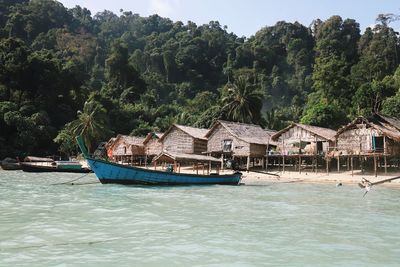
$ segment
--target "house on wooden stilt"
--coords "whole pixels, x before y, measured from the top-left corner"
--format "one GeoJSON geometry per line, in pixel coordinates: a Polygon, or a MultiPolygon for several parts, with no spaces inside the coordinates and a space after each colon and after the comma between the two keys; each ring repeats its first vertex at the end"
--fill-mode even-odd
{"type": "MultiPolygon", "coordinates": [[[[379,114],[374,114],[367,118],[363,117],[358,117],[348,124],[337,131],[336,138],[337,146],[335,155],[340,161],[340,158],[349,161],[351,170],[358,169],[362,171],[366,169],[373,169],[376,176],[379,167],[383,167],[386,174],[388,167],[398,168],[400,152],[400,120],[379,114]]],[[[338,172],[343,164],[338,162],[338,172]]]]}
{"type": "Polygon", "coordinates": [[[242,165],[244,165],[247,170],[252,166],[258,165],[264,168],[266,163],[265,159],[267,151],[273,147],[276,147],[276,143],[271,140],[271,136],[276,133],[275,131],[262,129],[259,125],[240,123],[228,121],[218,120],[212,126],[206,135],[208,139],[207,150],[207,154],[221,159],[221,168],[225,159],[232,159],[242,165]]]}
{"type": "Polygon", "coordinates": [[[143,141],[144,143],[145,138],[125,135],[117,135],[111,147],[112,151],[112,154],[114,161],[124,164],[137,165],[137,164],[141,165],[144,163],[144,159],[145,155],[143,141]]]}
{"type": "Polygon", "coordinates": [[[162,143],[158,141],[160,140],[160,139],[163,135],[163,133],[153,132],[149,133],[148,133],[143,143],[144,147],[145,157],[146,157],[145,162],[147,166],[147,162],[151,162],[154,157],[158,155],[162,152],[162,143]]]}
{"type": "Polygon", "coordinates": [[[318,165],[319,161],[324,160],[329,151],[334,149],[335,145],[335,137],[336,131],[331,129],[308,125],[297,123],[292,123],[292,124],[273,135],[271,139],[278,143],[278,148],[279,154],[269,155],[269,159],[274,162],[274,165],[282,166],[282,170],[284,171],[286,167],[294,167],[295,170],[301,172],[304,167],[311,166],[314,171],[318,171],[318,165]]]}
{"type": "Polygon", "coordinates": [[[210,170],[212,164],[216,159],[204,155],[207,149],[207,139],[205,136],[208,131],[209,130],[205,129],[173,124],[160,138],[158,142],[160,142],[162,146],[162,153],[153,158],[154,169],[159,163],[164,168],[172,163],[175,171],[182,166],[187,167],[190,165],[197,173],[200,165],[202,169],[210,170]]]}

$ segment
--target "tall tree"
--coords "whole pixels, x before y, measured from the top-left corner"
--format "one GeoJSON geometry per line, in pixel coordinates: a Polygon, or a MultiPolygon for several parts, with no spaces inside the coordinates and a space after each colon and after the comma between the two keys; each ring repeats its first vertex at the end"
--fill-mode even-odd
{"type": "Polygon", "coordinates": [[[223,104],[224,104],[223,109],[225,111],[228,118],[235,121],[247,123],[261,123],[261,114],[262,102],[264,95],[261,90],[257,88],[250,84],[248,78],[243,76],[239,76],[232,84],[226,84],[226,91],[225,95],[222,100],[223,104]]]}

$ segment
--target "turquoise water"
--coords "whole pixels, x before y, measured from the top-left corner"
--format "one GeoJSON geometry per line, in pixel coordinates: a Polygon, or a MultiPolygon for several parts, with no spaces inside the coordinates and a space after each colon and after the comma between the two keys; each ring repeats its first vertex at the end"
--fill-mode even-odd
{"type": "MultiPolygon", "coordinates": [[[[361,189],[355,186],[336,187],[331,185],[269,183],[255,186],[131,187],[126,186],[93,184],[83,185],[50,185],[77,178],[78,174],[29,174],[18,171],[0,171],[0,266],[221,266],[400,266],[400,190],[377,186],[363,199],[361,189]]],[[[95,182],[95,175],[91,174],[75,183],[95,182]]]]}

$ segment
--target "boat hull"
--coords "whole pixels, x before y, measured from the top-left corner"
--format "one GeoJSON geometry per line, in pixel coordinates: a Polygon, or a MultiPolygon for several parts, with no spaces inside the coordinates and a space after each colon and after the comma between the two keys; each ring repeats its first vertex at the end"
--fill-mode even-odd
{"type": "Polygon", "coordinates": [[[87,158],[88,163],[100,182],[104,184],[111,183],[130,185],[138,184],[139,185],[208,185],[212,184],[233,185],[239,185],[242,173],[236,173],[229,175],[203,175],[185,174],[152,170],[128,166],[95,159],[87,158]]]}
{"type": "Polygon", "coordinates": [[[20,170],[21,168],[20,164],[18,163],[2,163],[1,166],[2,169],[5,170],[20,170]]]}
{"type": "Polygon", "coordinates": [[[54,166],[37,165],[28,163],[20,163],[21,167],[24,172],[36,172],[34,173],[41,172],[59,172],[78,173],[88,173],[92,171],[89,169],[84,168],[78,169],[61,169],[54,166]]]}

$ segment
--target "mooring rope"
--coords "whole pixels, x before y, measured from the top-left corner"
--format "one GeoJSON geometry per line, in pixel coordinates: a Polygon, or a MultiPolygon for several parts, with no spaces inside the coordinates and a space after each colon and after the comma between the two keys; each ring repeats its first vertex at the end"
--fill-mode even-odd
{"type": "Polygon", "coordinates": [[[90,173],[87,173],[79,177],[72,180],[60,183],[49,184],[52,185],[60,185],[69,184],[80,179],[85,177],[86,176],[92,172],[88,172],[90,173]]]}

